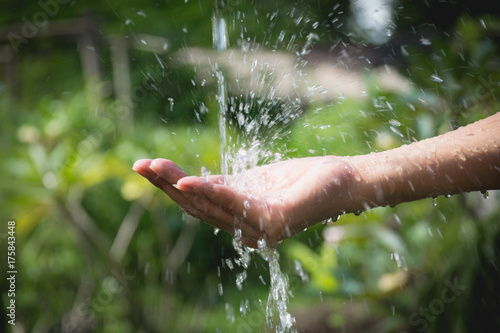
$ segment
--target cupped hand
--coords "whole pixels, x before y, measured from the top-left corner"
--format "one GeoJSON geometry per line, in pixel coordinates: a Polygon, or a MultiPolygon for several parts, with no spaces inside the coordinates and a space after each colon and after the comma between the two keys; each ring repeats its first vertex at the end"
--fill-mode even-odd
{"type": "Polygon", "coordinates": [[[135,163],[133,169],[161,189],[187,213],[200,219],[241,239],[244,244],[251,247],[257,247],[259,239],[265,239],[267,246],[275,246],[280,240],[289,237],[322,220],[339,215],[349,204],[348,190],[352,181],[352,170],[346,160],[330,156],[294,159],[249,169],[235,176],[218,175],[203,177],[188,176],[181,168],[171,161],[166,159],[140,160],[135,163]]]}

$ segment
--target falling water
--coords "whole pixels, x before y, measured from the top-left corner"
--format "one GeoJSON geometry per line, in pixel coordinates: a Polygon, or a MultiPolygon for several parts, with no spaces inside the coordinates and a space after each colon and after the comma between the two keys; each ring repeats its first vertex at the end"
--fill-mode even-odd
{"type": "Polygon", "coordinates": [[[260,252],[263,257],[268,261],[270,274],[270,291],[266,311],[266,317],[268,325],[272,327],[274,311],[278,311],[279,317],[279,323],[276,327],[276,332],[295,332],[294,325],[296,321],[294,317],[287,310],[289,300],[289,296],[292,296],[289,286],[288,276],[281,272],[278,252],[274,249],[261,249],[260,252]]]}
{"type": "MultiPolygon", "coordinates": [[[[279,154],[272,155],[264,149],[264,144],[259,140],[261,128],[258,126],[264,126],[268,129],[281,121],[285,123],[297,115],[299,109],[296,102],[281,104],[273,97],[275,90],[271,88],[268,96],[270,101],[258,100],[255,104],[259,105],[260,122],[249,118],[249,110],[254,104],[254,94],[244,102],[229,101],[225,74],[222,68],[216,62],[215,67],[215,74],[217,81],[217,94],[221,167],[223,175],[233,175],[232,186],[240,186],[244,191],[246,185],[244,181],[238,182],[239,177],[245,170],[257,166],[260,160],[264,159],[270,155],[279,160],[279,154]],[[229,108],[233,111],[238,110],[237,121],[239,126],[248,137],[244,139],[238,140],[240,147],[235,147],[229,131],[228,114],[229,108]],[[272,121],[270,114],[273,108],[281,108],[282,114],[276,116],[272,121]]],[[[266,310],[266,320],[269,327],[273,327],[273,318],[276,311],[279,316],[279,322],[276,326],[276,332],[294,332],[295,318],[287,311],[289,299],[291,295],[287,275],[280,270],[279,257],[277,250],[268,248],[262,239],[259,243],[258,253],[269,263],[270,283],[270,290],[266,310]]],[[[233,262],[244,269],[237,276],[235,282],[238,290],[242,290],[244,281],[247,277],[247,269],[251,259],[251,254],[255,251],[245,246],[240,242],[241,232],[238,219],[235,219],[235,239],[232,243],[238,255],[233,262]]],[[[228,44],[228,33],[225,19],[215,13],[212,18],[213,38],[214,48],[221,52],[227,50],[228,44]]],[[[226,312],[230,318],[234,318],[232,307],[227,306],[226,312]]],[[[257,60],[253,59],[251,63],[251,73],[257,66],[257,60]]],[[[219,285],[219,294],[222,294],[222,285],[219,285]]],[[[247,312],[245,306],[242,314],[247,312]]],[[[254,74],[259,78],[259,74],[254,74]]]]}
{"type": "MultiPolygon", "coordinates": [[[[216,74],[218,90],[217,99],[219,111],[218,114],[219,132],[222,174],[226,176],[229,172],[229,169],[226,150],[227,144],[227,89],[225,80],[225,76],[221,68],[219,68],[216,62],[216,74]]],[[[215,14],[212,17],[212,34],[214,47],[220,52],[226,50],[228,45],[228,40],[227,27],[225,19],[215,14]]]]}

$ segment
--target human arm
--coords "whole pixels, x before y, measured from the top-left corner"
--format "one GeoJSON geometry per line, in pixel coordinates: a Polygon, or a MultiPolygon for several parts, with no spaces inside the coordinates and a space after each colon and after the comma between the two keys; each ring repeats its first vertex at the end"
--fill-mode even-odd
{"type": "Polygon", "coordinates": [[[451,195],[463,192],[492,190],[500,188],[500,112],[490,117],[435,137],[417,142],[387,151],[356,156],[350,158],[350,163],[355,170],[355,177],[362,179],[353,191],[353,196],[358,197],[357,201],[367,207],[394,205],[427,197],[434,197],[440,195],[451,195]]]}
{"type": "Polygon", "coordinates": [[[305,228],[328,218],[335,218],[342,213],[357,213],[377,206],[394,205],[404,202],[445,194],[454,194],[465,191],[500,189],[500,112],[478,122],[433,138],[402,146],[388,151],[348,157],[325,156],[294,159],[251,169],[237,178],[227,176],[189,177],[173,162],[162,159],[137,161],[134,166],[135,170],[160,188],[183,208],[186,212],[234,235],[236,229],[241,229],[243,243],[256,248],[258,239],[264,238],[271,247],[278,241],[299,232],[305,228]]]}

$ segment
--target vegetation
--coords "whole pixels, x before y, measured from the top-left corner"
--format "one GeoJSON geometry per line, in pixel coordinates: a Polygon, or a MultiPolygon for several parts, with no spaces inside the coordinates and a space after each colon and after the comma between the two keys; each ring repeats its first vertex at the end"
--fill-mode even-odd
{"type": "MultiPolygon", "coordinates": [[[[265,308],[269,290],[268,264],[254,253],[241,291],[235,282],[243,270],[228,234],[215,233],[212,227],[183,215],[177,206],[130,169],[138,158],[164,157],[174,160],[191,174],[220,171],[216,91],[215,82],[200,83],[197,66],[180,65],[175,53],[187,47],[212,48],[211,17],[216,5],[199,1],[149,2],[131,0],[119,3],[115,1],[48,1],[44,2],[4,1],[0,15],[1,31],[12,32],[15,24],[43,24],[43,14],[52,23],[90,13],[99,20],[101,78],[85,78],[76,37],[25,36],[13,58],[0,73],[0,147],[3,175],[0,179],[0,222],[7,227],[7,221],[16,221],[16,327],[21,332],[266,332],[265,308]],[[118,35],[134,39],[139,33],[165,37],[170,43],[164,55],[130,49],[131,105],[124,105],[113,93],[112,58],[104,37],[118,35]],[[17,90],[8,75],[16,67],[17,90]]],[[[345,215],[335,224],[317,225],[279,245],[281,269],[289,274],[292,297],[290,307],[302,331],[400,332],[454,332],[487,331],[500,326],[498,290],[500,241],[498,194],[491,192],[488,199],[477,193],[443,197],[372,210],[359,216],[345,215]]],[[[353,34],[349,27],[349,4],[323,1],[277,2],[227,0],[217,2],[217,9],[234,25],[229,27],[230,46],[241,47],[242,34],[264,49],[274,49],[264,42],[277,40],[282,30],[295,35],[297,48],[306,42],[308,33],[315,30],[317,49],[329,48],[339,41],[374,53],[389,50],[387,61],[412,83],[411,89],[402,93],[386,90],[373,78],[373,68],[362,68],[368,88],[363,98],[339,98],[327,103],[318,99],[301,105],[302,115],[286,126],[272,147],[287,158],[323,154],[351,155],[383,150],[432,136],[495,113],[500,105],[496,97],[500,86],[499,15],[479,15],[480,9],[465,12],[460,4],[439,3],[450,14],[445,22],[432,21],[434,7],[405,2],[397,6],[396,36],[386,44],[375,46],[363,41],[361,32],[353,34]]],[[[8,280],[0,280],[2,319],[6,317],[8,280]]],[[[1,230],[2,254],[7,252],[7,228],[1,230]]],[[[0,270],[8,272],[6,255],[1,256],[0,270]]],[[[284,42],[276,50],[294,52],[284,42]]],[[[13,40],[5,39],[6,48],[13,40]]]]}

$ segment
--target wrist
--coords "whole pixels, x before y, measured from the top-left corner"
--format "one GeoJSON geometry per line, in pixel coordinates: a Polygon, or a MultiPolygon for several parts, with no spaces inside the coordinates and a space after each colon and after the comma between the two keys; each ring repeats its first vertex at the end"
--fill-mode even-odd
{"type": "Polygon", "coordinates": [[[324,192],[327,193],[329,204],[325,205],[327,218],[331,218],[335,219],[342,214],[353,213],[358,213],[366,209],[362,199],[366,196],[363,184],[363,178],[359,169],[360,165],[359,156],[354,157],[346,156],[342,157],[332,156],[325,156],[326,161],[328,161],[329,169],[328,177],[325,181],[324,192]]]}
{"type": "Polygon", "coordinates": [[[422,185],[423,181],[432,183],[433,174],[431,165],[428,169],[421,168],[426,159],[425,154],[419,151],[406,151],[404,147],[400,147],[393,150],[349,157],[349,162],[351,166],[354,181],[352,185],[351,193],[353,202],[354,212],[367,210],[371,208],[382,206],[394,206],[400,203],[422,198],[426,196],[423,192],[429,193],[428,190],[423,191],[422,185]]]}

